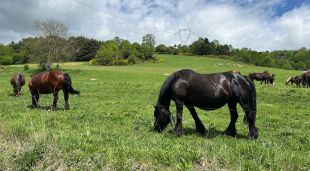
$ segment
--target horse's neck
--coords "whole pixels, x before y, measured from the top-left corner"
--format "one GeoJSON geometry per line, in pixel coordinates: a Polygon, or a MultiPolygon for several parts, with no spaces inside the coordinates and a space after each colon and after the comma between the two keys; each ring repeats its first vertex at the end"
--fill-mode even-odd
{"type": "Polygon", "coordinates": [[[167,108],[169,108],[171,100],[171,97],[168,93],[164,92],[166,93],[161,93],[158,99],[157,105],[160,106],[167,108]]]}

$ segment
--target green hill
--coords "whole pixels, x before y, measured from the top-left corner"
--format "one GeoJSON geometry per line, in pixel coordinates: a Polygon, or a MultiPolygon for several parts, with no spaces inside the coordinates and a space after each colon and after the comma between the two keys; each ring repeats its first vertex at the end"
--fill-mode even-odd
{"type": "MultiPolygon", "coordinates": [[[[159,55],[165,61],[161,63],[144,63],[127,66],[92,66],[87,63],[61,63],[60,67],[71,75],[74,88],[81,91],[81,97],[70,96],[69,101],[72,108],[68,111],[63,111],[64,102],[62,93],[60,93],[58,104],[59,109],[53,113],[46,109],[52,102],[52,95],[42,95],[40,99],[40,109],[30,109],[31,99],[28,87],[24,85],[22,96],[17,98],[9,96],[12,90],[9,80],[14,72],[23,72],[23,66],[8,66],[0,72],[0,170],[25,170],[29,169],[44,170],[66,169],[81,170],[89,169],[98,170],[191,170],[195,169],[220,170],[309,170],[310,162],[309,158],[310,144],[309,132],[310,128],[310,89],[290,87],[284,85],[285,80],[290,76],[301,72],[271,68],[259,67],[217,58],[159,55]],[[239,108],[239,118],[237,125],[238,138],[233,138],[218,134],[226,128],[230,120],[229,110],[226,106],[218,110],[210,111],[196,110],[208,131],[208,135],[202,136],[195,133],[194,122],[188,111],[184,109],[183,130],[183,136],[179,137],[175,136],[170,125],[161,135],[152,131],[153,121],[153,106],[156,102],[160,87],[168,74],[183,68],[189,68],[198,72],[209,73],[233,70],[238,70],[245,75],[253,71],[260,72],[266,69],[276,74],[275,86],[265,86],[255,82],[257,90],[257,126],[260,132],[260,136],[256,141],[246,140],[247,128],[242,122],[244,112],[239,108]]],[[[31,73],[26,71],[26,80],[28,81],[31,73]]],[[[175,114],[174,103],[171,108],[175,114]]],[[[36,66],[30,65],[31,70],[36,66]]]]}

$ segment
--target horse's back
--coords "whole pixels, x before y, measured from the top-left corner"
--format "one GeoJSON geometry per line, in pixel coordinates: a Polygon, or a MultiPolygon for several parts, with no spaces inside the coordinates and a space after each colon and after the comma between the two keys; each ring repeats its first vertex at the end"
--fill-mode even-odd
{"type": "Polygon", "coordinates": [[[31,91],[38,91],[43,94],[47,94],[52,93],[55,89],[59,90],[62,89],[63,83],[63,78],[64,72],[56,70],[51,70],[53,71],[43,72],[39,73],[32,76],[28,84],[29,87],[31,91]]]}
{"type": "Polygon", "coordinates": [[[237,73],[233,72],[228,72],[207,74],[203,74],[197,73],[191,70],[181,70],[177,72],[178,78],[172,85],[172,90],[174,94],[178,95],[182,93],[182,98],[186,99],[187,103],[202,108],[208,108],[213,109],[221,107],[227,103],[230,99],[236,95],[235,91],[236,87],[234,80],[242,79],[240,81],[247,82],[242,76],[237,73]]]}

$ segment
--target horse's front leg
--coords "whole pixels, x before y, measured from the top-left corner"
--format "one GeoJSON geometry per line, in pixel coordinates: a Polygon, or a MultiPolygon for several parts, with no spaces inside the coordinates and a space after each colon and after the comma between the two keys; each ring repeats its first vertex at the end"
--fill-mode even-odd
{"type": "Polygon", "coordinates": [[[176,110],[177,114],[176,112],[177,121],[175,127],[175,131],[176,135],[180,136],[182,133],[182,118],[183,108],[184,102],[176,101],[176,110]]]}
{"type": "Polygon", "coordinates": [[[201,134],[205,134],[206,130],[203,124],[199,118],[197,113],[194,107],[194,106],[189,105],[189,107],[187,104],[186,106],[190,112],[195,122],[196,127],[196,131],[201,134]]]}
{"type": "Polygon", "coordinates": [[[39,99],[40,96],[39,93],[35,93],[31,92],[32,98],[32,108],[37,108],[37,106],[39,99]]]}
{"type": "Polygon", "coordinates": [[[58,96],[58,91],[54,91],[53,94],[53,102],[51,110],[56,110],[57,106],[58,96]]]}

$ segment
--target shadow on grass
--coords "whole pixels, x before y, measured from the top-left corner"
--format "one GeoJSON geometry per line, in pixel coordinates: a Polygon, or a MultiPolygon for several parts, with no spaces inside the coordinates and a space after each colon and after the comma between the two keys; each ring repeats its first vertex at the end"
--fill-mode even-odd
{"type": "Polygon", "coordinates": [[[12,94],[11,92],[9,95],[8,93],[8,96],[15,97],[19,97],[23,95],[23,93],[19,93],[21,94],[17,96],[12,94]]]}
{"type": "MultiPolygon", "coordinates": [[[[206,129],[206,130],[205,134],[201,134],[195,131],[197,130],[193,128],[183,128],[183,131],[181,136],[186,136],[197,135],[197,136],[209,139],[211,139],[215,138],[219,136],[223,136],[235,138],[242,139],[248,139],[246,135],[242,135],[237,133],[238,134],[234,137],[226,135],[225,135],[223,131],[218,130],[214,128],[212,128],[206,129]]],[[[169,134],[172,134],[176,136],[174,137],[178,137],[175,133],[173,129],[170,129],[169,132],[169,134]]],[[[153,132],[157,133],[156,131],[153,132]]]]}
{"type": "MultiPolygon", "coordinates": [[[[51,106],[38,106],[37,108],[33,108],[32,105],[28,105],[27,108],[32,109],[36,110],[34,109],[42,110],[48,110],[46,111],[51,110],[51,106]]],[[[64,108],[56,107],[57,108],[52,111],[63,110],[64,110],[64,108]]]]}

